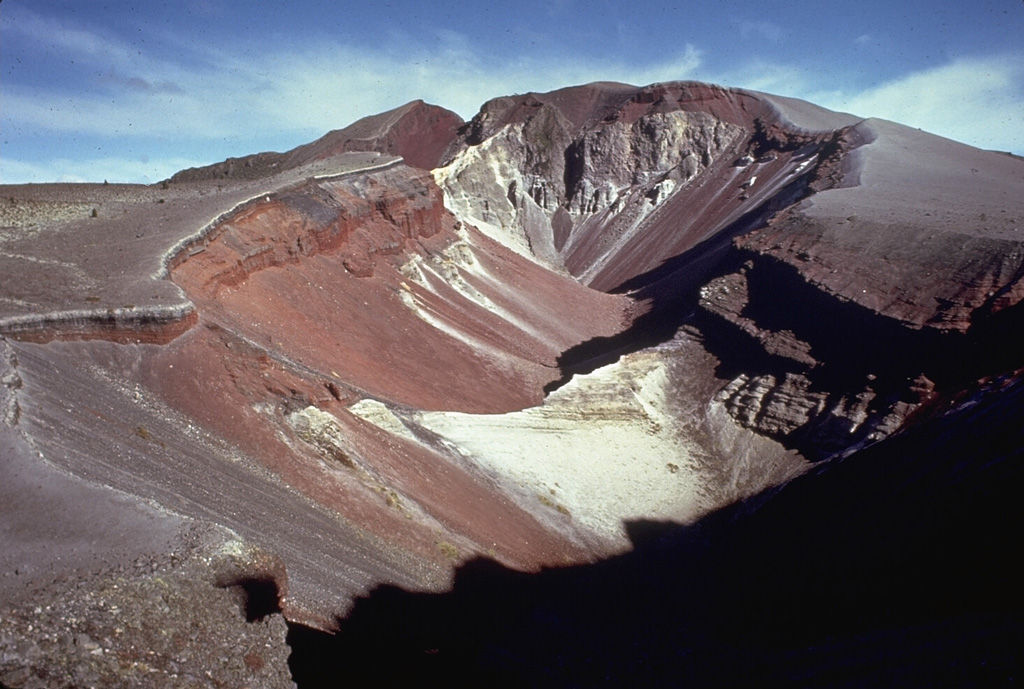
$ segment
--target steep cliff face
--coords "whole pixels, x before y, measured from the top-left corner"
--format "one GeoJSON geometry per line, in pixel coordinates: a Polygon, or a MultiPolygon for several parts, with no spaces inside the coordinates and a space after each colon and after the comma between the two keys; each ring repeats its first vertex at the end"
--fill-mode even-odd
{"type": "Polygon", "coordinates": [[[545,263],[563,268],[597,289],[614,289],[715,235],[746,214],[751,213],[812,171],[816,153],[833,131],[812,134],[782,125],[772,104],[749,93],[689,82],[638,88],[601,84],[491,101],[465,128],[448,155],[450,163],[434,172],[454,212],[510,246],[545,263]]]}
{"type": "Polygon", "coordinates": [[[1016,193],[1023,181],[1020,158],[978,150],[889,122],[868,119],[851,130],[848,137],[863,141],[861,149],[843,151],[844,161],[838,172],[842,181],[835,189],[819,189],[805,208],[795,209],[736,243],[739,247],[795,266],[807,281],[831,294],[886,315],[914,329],[929,328],[965,333],[977,320],[1020,302],[1022,257],[1020,205],[1016,193]],[[919,156],[900,156],[902,147],[917,147],[928,152],[919,156]],[[972,189],[970,199],[957,204],[946,201],[963,195],[963,189],[972,189]]]}
{"type": "Polygon", "coordinates": [[[424,175],[403,170],[383,172],[351,180],[310,182],[253,204],[217,226],[215,230],[183,248],[171,262],[171,272],[188,261],[191,283],[198,279],[214,298],[221,289],[239,286],[254,273],[321,254],[342,253],[342,262],[348,272],[361,277],[372,277],[376,256],[400,253],[407,240],[428,239],[440,232],[445,214],[435,187],[428,185],[424,175]]]}
{"type": "Polygon", "coordinates": [[[1016,230],[1024,221],[1013,190],[1024,185],[1022,162],[1009,156],[984,152],[885,122],[867,121],[848,131],[846,140],[863,142],[857,147],[840,146],[838,163],[824,166],[811,184],[815,192],[806,202],[778,213],[757,229],[734,240],[734,255],[720,266],[719,275],[701,288],[698,312],[719,322],[709,325],[726,351],[742,349],[732,338],[749,338],[748,347],[761,354],[760,364],[749,358],[740,373],[718,396],[743,424],[796,444],[812,456],[824,456],[879,439],[899,428],[910,413],[942,392],[958,389],[981,377],[1020,367],[1020,278],[1024,265],[1024,240],[1016,230]],[[936,195],[977,187],[969,202],[947,205],[936,195]],[[928,155],[901,158],[896,152],[914,140],[928,155]]]}

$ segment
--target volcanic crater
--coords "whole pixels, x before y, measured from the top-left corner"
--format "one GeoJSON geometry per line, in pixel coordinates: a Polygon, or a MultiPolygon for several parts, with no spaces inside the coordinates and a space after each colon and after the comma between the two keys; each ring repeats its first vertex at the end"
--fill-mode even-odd
{"type": "MultiPolygon", "coordinates": [[[[960,640],[1020,633],[1020,598],[995,571],[1006,558],[971,544],[979,569],[965,578],[1004,588],[923,617],[917,602],[874,615],[844,604],[827,630],[807,608],[862,585],[857,600],[891,600],[864,562],[875,556],[905,584],[934,558],[933,527],[913,510],[999,495],[951,532],[960,547],[993,519],[1019,534],[1019,509],[1006,504],[1007,485],[1020,486],[1019,402],[1024,262],[1024,160],[980,150],[886,121],[836,113],[793,99],[693,82],[642,86],[602,83],[490,100],[471,121],[419,101],[354,124],[288,153],[265,153],[181,172],[159,185],[5,185],[0,196],[0,493],[4,506],[0,571],[0,682],[14,687],[41,680],[143,686],[150,671],[172,686],[183,669],[233,686],[316,686],[316,674],[351,662],[372,673],[370,657],[403,657],[421,671],[473,678],[516,677],[513,686],[562,686],[599,671],[623,685],[642,675],[655,687],[674,676],[751,678],[756,672],[718,675],[730,648],[752,653],[751,666],[780,679],[805,671],[825,685],[842,653],[880,654],[882,626],[920,652],[909,662],[923,677],[960,640]],[[155,581],[204,606],[219,627],[207,637],[187,636],[205,613],[162,613],[176,642],[164,648],[136,620],[160,606],[155,581]],[[864,536],[884,527],[925,550],[913,562],[864,536]],[[599,634],[621,623],[643,647],[607,649],[599,634]],[[836,573],[844,542],[855,552],[858,577],[836,573]],[[872,486],[886,510],[841,497],[872,486]],[[672,591],[671,578],[708,592],[708,603],[672,591]],[[1000,441],[970,452],[964,439],[980,429],[1000,441]],[[94,611],[115,601],[127,622],[119,626],[94,611]],[[639,632],[645,612],[665,606],[652,632],[639,632]],[[836,542],[803,524],[817,519],[837,529],[836,542]],[[584,610],[601,599],[611,612],[598,622],[584,610]],[[578,641],[560,647],[555,628],[579,631],[578,641]],[[814,562],[819,579],[782,574],[814,562]],[[757,555],[766,563],[764,582],[749,578],[757,555]],[[906,497],[886,490],[921,475],[906,497]],[[40,605],[63,612],[40,623],[40,605]],[[222,669],[220,653],[242,660],[222,669]],[[114,591],[135,587],[135,603],[114,591]],[[777,622],[781,641],[763,632],[777,622]]],[[[999,668],[1018,658],[997,644],[999,668]]],[[[986,656],[968,643],[964,663],[986,656]]]]}

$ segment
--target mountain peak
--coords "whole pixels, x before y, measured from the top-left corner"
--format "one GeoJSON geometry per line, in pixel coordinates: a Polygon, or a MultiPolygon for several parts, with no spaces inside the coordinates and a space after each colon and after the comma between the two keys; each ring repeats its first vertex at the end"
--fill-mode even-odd
{"type": "Polygon", "coordinates": [[[296,168],[343,153],[367,151],[402,157],[410,166],[426,169],[434,168],[464,122],[457,114],[438,106],[428,104],[421,100],[415,100],[383,113],[365,117],[342,129],[332,131],[317,140],[283,153],[265,152],[228,160],[199,168],[193,168],[176,173],[169,181],[180,182],[219,179],[258,179],[296,168]]]}

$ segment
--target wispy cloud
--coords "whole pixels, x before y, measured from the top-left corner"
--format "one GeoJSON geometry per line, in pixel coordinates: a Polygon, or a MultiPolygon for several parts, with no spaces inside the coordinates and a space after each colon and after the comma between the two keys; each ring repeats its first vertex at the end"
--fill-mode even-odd
{"type": "MultiPolygon", "coordinates": [[[[638,64],[624,59],[558,54],[551,47],[509,59],[494,59],[470,37],[451,31],[420,38],[395,34],[368,48],[305,38],[301,44],[264,46],[196,43],[184,36],[160,36],[166,52],[156,55],[95,28],[68,25],[24,11],[19,12],[16,31],[73,59],[87,77],[77,90],[5,82],[0,120],[5,134],[20,132],[56,140],[51,161],[12,157],[9,145],[3,161],[3,181],[113,178],[111,170],[121,170],[119,180],[163,179],[182,167],[215,162],[223,157],[298,145],[364,116],[390,109],[418,97],[471,117],[488,98],[506,94],[548,90],[598,80],[643,84],[678,79],[701,79],[795,97],[859,115],[884,117],[983,147],[1024,151],[1024,54],[963,58],[859,91],[838,86],[850,80],[823,76],[818,64],[785,63],[754,56],[741,67],[717,72],[697,47],[687,44],[659,61],[638,64]],[[161,150],[148,150],[153,162],[142,162],[141,152],[158,141],[161,150]],[[82,154],[81,140],[105,141],[82,154]]],[[[772,41],[783,36],[782,28],[769,22],[746,22],[740,31],[772,41]]],[[[194,0],[213,12],[217,6],[209,0],[194,0]]],[[[872,38],[867,35],[852,40],[860,44],[872,38]]],[[[752,53],[769,56],[768,49],[752,53]]]]}
{"type": "Polygon", "coordinates": [[[860,115],[886,118],[984,148],[1024,152],[1024,53],[980,58],[957,59],[936,68],[916,72],[860,92],[822,94],[820,104],[860,115]]]}
{"type": "Polygon", "coordinates": [[[781,95],[803,97],[811,91],[816,80],[816,72],[813,68],[778,62],[760,58],[752,58],[739,67],[716,73],[707,78],[721,84],[781,95]]]}
{"type": "MultiPolygon", "coordinates": [[[[322,41],[255,52],[251,46],[199,45],[182,39],[169,59],[141,53],[128,60],[129,48],[99,33],[79,28],[67,33],[67,28],[32,15],[19,29],[34,37],[56,30],[61,46],[90,77],[80,91],[5,83],[2,122],[5,130],[52,136],[70,147],[85,139],[106,138],[107,148],[130,147],[135,151],[150,141],[182,141],[182,149],[202,147],[200,142],[236,143],[234,156],[254,151],[295,146],[367,115],[381,112],[418,98],[447,107],[468,118],[489,98],[512,93],[541,91],[598,80],[613,80],[639,84],[697,76],[702,56],[694,46],[683,45],[677,53],[657,63],[637,65],[607,58],[569,59],[560,55],[533,54],[506,61],[491,60],[465,36],[452,32],[431,36],[429,41],[396,36],[371,49],[322,41]]],[[[4,181],[61,169],[60,178],[86,178],[109,159],[75,164],[70,149],[52,163],[4,161],[4,181]]],[[[157,165],[148,165],[144,177],[161,179],[177,169],[153,172],[157,165]]],[[[124,175],[142,173],[141,166],[127,161],[124,175]]],[[[211,160],[188,160],[189,165],[216,162],[218,153],[211,160]]]]}
{"type": "Polygon", "coordinates": [[[740,68],[710,75],[712,81],[760,91],[804,99],[827,108],[860,116],[888,119],[983,148],[1024,152],[1024,53],[956,59],[930,69],[916,71],[871,87],[855,89],[841,87],[842,79],[825,81],[816,66],[773,62],[769,60],[752,60],[740,68]]]}
{"type": "Polygon", "coordinates": [[[285,131],[311,133],[344,126],[359,117],[396,106],[414,98],[423,98],[470,117],[487,98],[508,93],[549,89],[601,79],[642,83],[693,76],[701,61],[699,52],[690,45],[661,63],[638,66],[607,60],[568,60],[539,56],[489,65],[460,37],[448,34],[440,45],[388,45],[372,50],[330,44],[308,45],[297,51],[273,51],[251,56],[225,49],[211,49],[178,62],[142,60],[132,72],[106,67],[98,82],[121,89],[115,101],[98,89],[71,95],[37,89],[10,87],[5,94],[4,120],[38,130],[131,136],[182,136],[210,138],[233,136],[244,127],[265,126],[285,131]],[[189,64],[218,66],[189,68],[189,64]]]}

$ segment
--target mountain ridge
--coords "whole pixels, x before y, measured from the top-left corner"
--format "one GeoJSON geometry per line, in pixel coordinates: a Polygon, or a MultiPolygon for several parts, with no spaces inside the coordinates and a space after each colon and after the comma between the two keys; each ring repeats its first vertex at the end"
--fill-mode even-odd
{"type": "Polygon", "coordinates": [[[448,132],[452,132],[463,124],[462,119],[453,112],[415,100],[392,110],[376,115],[367,116],[344,128],[331,131],[315,141],[301,145],[284,153],[266,152],[228,159],[222,162],[180,171],[171,176],[168,181],[174,183],[230,178],[257,179],[295,168],[342,153],[356,151],[373,151],[383,154],[401,156],[410,166],[430,169],[436,165],[443,152],[438,146],[448,132]],[[423,147],[419,139],[426,139],[429,143],[423,147]]]}

